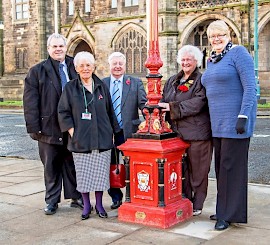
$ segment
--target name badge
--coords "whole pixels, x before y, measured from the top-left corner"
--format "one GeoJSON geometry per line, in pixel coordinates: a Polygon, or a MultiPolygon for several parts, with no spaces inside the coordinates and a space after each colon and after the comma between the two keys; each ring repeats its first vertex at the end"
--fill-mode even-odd
{"type": "Polygon", "coordinates": [[[87,120],[91,120],[91,113],[82,113],[82,119],[87,120]]]}

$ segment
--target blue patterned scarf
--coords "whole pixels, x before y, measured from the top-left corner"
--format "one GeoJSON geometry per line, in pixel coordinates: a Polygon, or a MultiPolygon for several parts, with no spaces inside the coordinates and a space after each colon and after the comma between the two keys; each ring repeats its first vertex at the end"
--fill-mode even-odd
{"type": "Polygon", "coordinates": [[[224,50],[219,54],[216,54],[216,51],[212,51],[211,54],[210,59],[209,57],[210,62],[216,63],[220,61],[225,55],[232,47],[233,46],[232,42],[229,42],[226,46],[224,50]]]}

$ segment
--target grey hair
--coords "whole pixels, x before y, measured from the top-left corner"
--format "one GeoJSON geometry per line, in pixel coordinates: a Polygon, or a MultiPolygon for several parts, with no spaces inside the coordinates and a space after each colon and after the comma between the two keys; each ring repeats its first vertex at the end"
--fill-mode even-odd
{"type": "Polygon", "coordinates": [[[52,38],[57,38],[55,39],[61,38],[64,42],[65,47],[67,44],[67,40],[63,35],[56,33],[54,33],[50,35],[47,40],[47,47],[49,47],[51,42],[52,38]]]}
{"type": "Polygon", "coordinates": [[[126,58],[124,54],[120,52],[113,52],[108,58],[108,63],[110,64],[112,59],[118,57],[123,59],[126,64],[126,58]]]}
{"type": "Polygon", "coordinates": [[[73,62],[75,67],[76,67],[81,59],[85,59],[87,60],[93,65],[95,64],[95,60],[93,55],[89,52],[85,51],[80,51],[82,52],[78,52],[75,56],[73,62]]]}
{"type": "Polygon", "coordinates": [[[181,60],[184,54],[188,54],[194,57],[194,58],[197,62],[197,67],[200,67],[202,64],[203,54],[200,50],[200,49],[194,46],[190,45],[184,45],[183,47],[178,50],[177,61],[181,66],[181,60]]]}

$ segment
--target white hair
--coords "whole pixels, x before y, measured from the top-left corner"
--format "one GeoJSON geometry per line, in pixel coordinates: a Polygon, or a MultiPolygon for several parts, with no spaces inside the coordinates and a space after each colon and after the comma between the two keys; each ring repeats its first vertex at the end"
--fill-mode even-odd
{"type": "Polygon", "coordinates": [[[123,59],[124,63],[126,63],[126,58],[124,54],[120,52],[113,52],[108,58],[108,63],[110,64],[112,59],[118,57],[123,59]]]}
{"type": "Polygon", "coordinates": [[[65,47],[67,44],[67,40],[63,35],[56,33],[54,33],[50,35],[47,40],[47,47],[49,47],[52,39],[54,38],[57,39],[61,38],[64,42],[65,47]]]}
{"type": "Polygon", "coordinates": [[[80,51],[82,52],[78,52],[75,56],[74,59],[73,63],[74,61],[74,66],[77,66],[80,60],[84,59],[88,60],[93,66],[95,64],[95,60],[93,55],[89,52],[85,51],[80,51]]]}
{"type": "Polygon", "coordinates": [[[200,67],[202,64],[203,54],[197,47],[190,45],[184,45],[183,47],[178,50],[177,61],[181,66],[181,61],[182,57],[186,54],[188,54],[194,57],[194,58],[197,62],[197,67],[200,67]]]}

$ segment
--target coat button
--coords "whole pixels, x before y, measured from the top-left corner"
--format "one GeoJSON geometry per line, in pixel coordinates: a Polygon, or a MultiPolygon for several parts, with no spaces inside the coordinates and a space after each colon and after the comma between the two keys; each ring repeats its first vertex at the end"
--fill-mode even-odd
{"type": "Polygon", "coordinates": [[[59,138],[59,141],[62,141],[62,138],[59,138]]]}

